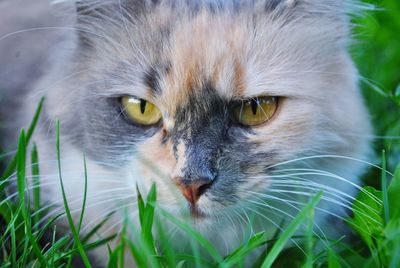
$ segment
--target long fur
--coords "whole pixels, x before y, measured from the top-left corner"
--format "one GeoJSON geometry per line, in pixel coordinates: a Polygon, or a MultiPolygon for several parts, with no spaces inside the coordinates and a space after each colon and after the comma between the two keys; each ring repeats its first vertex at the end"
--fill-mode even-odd
{"type": "MultiPolygon", "coordinates": [[[[314,192],[324,190],[324,197],[316,212],[316,232],[320,235],[338,235],[330,224],[332,217],[341,220],[359,188],[359,176],[363,170],[370,151],[368,136],[371,132],[368,115],[358,88],[358,74],[347,51],[350,41],[349,13],[353,14],[366,7],[352,1],[322,0],[267,0],[241,1],[171,0],[149,1],[142,0],[110,1],[77,1],[78,11],[77,22],[64,47],[53,56],[55,66],[35,86],[31,85],[19,108],[19,126],[26,123],[41,95],[46,96],[44,114],[34,138],[40,151],[44,205],[62,205],[62,199],[57,178],[53,125],[56,120],[61,121],[62,167],[64,182],[73,212],[79,213],[84,188],[83,155],[88,155],[88,197],[84,229],[100,221],[111,211],[129,207],[132,220],[137,222],[137,212],[135,207],[136,183],[145,193],[154,181],[158,185],[158,205],[179,217],[193,222],[194,226],[215,244],[222,254],[236,247],[245,238],[243,230],[251,213],[255,218],[251,225],[254,231],[266,230],[273,235],[283,219],[290,220],[314,192]],[[230,102],[259,96],[279,96],[281,100],[277,114],[266,124],[251,129],[231,124],[229,114],[230,102]],[[202,219],[188,219],[189,207],[171,179],[200,173],[210,169],[217,174],[212,186],[200,198],[196,206],[207,216],[202,219]],[[145,99],[155,104],[163,114],[162,125],[145,128],[128,123],[120,109],[118,97],[130,95],[145,99]]],[[[102,235],[119,231],[124,213],[116,213],[102,231],[102,235]]],[[[176,234],[173,245],[184,250],[189,241],[181,234],[176,234]]],[[[98,257],[104,260],[106,254],[98,252],[98,257]]],[[[9,119],[14,111],[7,110],[9,119]]],[[[167,230],[175,228],[165,223],[167,230]]]]}

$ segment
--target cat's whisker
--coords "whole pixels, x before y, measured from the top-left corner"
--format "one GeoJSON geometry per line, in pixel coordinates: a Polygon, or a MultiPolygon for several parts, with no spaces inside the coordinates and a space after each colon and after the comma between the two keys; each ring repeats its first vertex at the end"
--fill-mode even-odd
{"type": "MultiPolygon", "coordinates": [[[[244,226],[250,226],[251,228],[251,233],[253,233],[252,226],[250,222],[251,221],[245,221],[247,220],[243,218],[242,213],[239,212],[235,210],[232,210],[233,212],[237,217],[239,219],[244,222],[242,226],[239,221],[239,225],[241,225],[242,229],[242,231],[243,235],[245,233],[244,230],[244,226]]],[[[241,207],[241,212],[245,212],[244,211],[241,207]]]]}
{"type": "Polygon", "coordinates": [[[255,235],[255,233],[252,222],[250,219],[250,218],[247,212],[244,208],[240,208],[240,210],[244,213],[242,214],[246,217],[247,221],[246,223],[245,221],[246,226],[249,226],[250,228],[250,234],[251,236],[255,235]]]}
{"type": "Polygon", "coordinates": [[[175,225],[171,225],[171,229],[169,230],[167,234],[168,240],[167,239],[168,243],[166,244],[172,244],[173,242],[172,240],[177,232],[180,231],[182,231],[179,227],[175,225]]]}
{"type": "MultiPolygon", "coordinates": [[[[269,198],[271,198],[275,200],[287,203],[289,202],[290,203],[298,205],[302,205],[302,206],[306,205],[306,203],[297,201],[291,200],[292,198],[286,194],[283,194],[287,196],[287,199],[283,199],[275,196],[269,196],[269,198]]],[[[347,220],[347,219],[343,217],[328,210],[322,208],[316,207],[315,209],[318,211],[322,212],[339,219],[344,222],[348,221],[347,220]]],[[[381,224],[372,218],[369,218],[373,221],[380,225],[382,225],[381,224]]],[[[365,218],[361,219],[361,220],[365,222],[366,220],[365,218]]],[[[368,217],[368,215],[363,214],[368,217]]]]}
{"type": "MultiPolygon", "coordinates": [[[[44,186],[47,181],[50,181],[54,183],[58,183],[60,182],[55,180],[59,178],[59,173],[52,173],[54,174],[30,175],[25,176],[26,180],[28,181],[28,185],[31,184],[31,180],[34,178],[39,178],[39,183],[44,186]]],[[[115,183],[116,184],[127,184],[125,183],[120,181],[116,178],[113,178],[109,175],[102,172],[96,172],[92,173],[91,171],[90,175],[96,179],[96,180],[115,183]]],[[[64,171],[63,176],[68,177],[68,180],[77,181],[84,181],[84,170],[80,171],[70,172],[67,173],[65,172],[64,171]]],[[[0,187],[3,184],[16,182],[18,178],[14,176],[17,176],[16,175],[15,173],[13,177],[11,177],[11,176],[0,183],[0,187]]]]}
{"type": "MultiPolygon", "coordinates": [[[[279,212],[285,214],[283,215],[289,216],[290,214],[290,217],[294,218],[294,216],[288,212],[286,212],[271,205],[267,204],[265,199],[263,199],[263,196],[259,197],[260,196],[252,192],[253,196],[249,201],[250,202],[254,204],[256,204],[253,202],[256,202],[259,206],[264,206],[268,208],[269,209],[275,210],[279,212]],[[260,201],[255,201],[254,199],[254,198],[258,200],[260,201]]],[[[322,229],[319,225],[315,223],[315,227],[319,230],[325,239],[326,237],[322,229]]],[[[300,212],[301,209],[289,203],[285,203],[295,210],[300,212]]],[[[319,234],[314,233],[317,235],[319,234]]],[[[306,205],[306,203],[303,204],[306,205]]]]}
{"type": "MultiPolygon", "coordinates": [[[[270,205],[266,204],[266,200],[255,195],[254,198],[256,198],[261,201],[259,202],[254,203],[254,200],[250,200],[250,202],[256,205],[263,207],[267,207],[268,209],[277,210],[275,207],[270,205]]],[[[324,242],[326,247],[327,245],[325,242],[327,239],[327,237],[325,233],[321,227],[316,223],[314,223],[315,228],[319,231],[322,236],[322,237],[317,233],[313,230],[313,232],[320,240],[324,242]]],[[[284,203],[293,209],[299,212],[300,212],[301,208],[296,206],[284,199],[280,198],[277,197],[277,200],[284,203]]],[[[279,212],[283,213],[291,218],[295,218],[288,212],[286,212],[282,210],[279,212]]],[[[308,203],[299,203],[299,205],[305,206],[308,203]]]]}
{"type": "MultiPolygon", "coordinates": [[[[334,198],[337,198],[335,202],[341,206],[353,211],[354,212],[358,212],[361,214],[366,214],[362,211],[361,211],[354,207],[352,207],[352,202],[340,196],[335,194],[328,191],[324,191],[324,194],[330,196],[334,198]]],[[[319,190],[327,190],[324,188],[316,187],[314,188],[305,186],[301,186],[294,184],[282,184],[280,185],[276,185],[281,187],[282,188],[276,187],[272,188],[277,192],[278,192],[282,190],[286,190],[288,188],[292,189],[292,188],[309,190],[310,192],[307,193],[314,193],[318,191],[319,190]]],[[[358,202],[358,204],[368,209],[370,213],[374,213],[375,215],[379,215],[379,211],[364,203],[362,203],[358,202]]],[[[333,202],[330,200],[325,200],[323,201],[328,201],[333,202]]],[[[268,192],[272,192],[274,191],[270,191],[268,192]]]]}
{"type": "MultiPolygon", "coordinates": [[[[274,226],[281,232],[285,231],[283,229],[283,228],[276,223],[268,217],[267,217],[263,214],[262,214],[256,210],[255,210],[250,207],[246,207],[246,209],[251,211],[255,214],[271,223],[274,226]]],[[[291,238],[290,241],[304,253],[303,249],[302,248],[295,240],[291,238]]]]}
{"type": "Polygon", "coordinates": [[[92,70],[90,69],[83,69],[85,70],[81,70],[73,72],[67,75],[66,75],[60,79],[57,80],[48,86],[47,86],[43,89],[41,89],[36,92],[30,96],[28,98],[31,100],[33,100],[44,95],[49,90],[53,88],[59,84],[68,80],[69,79],[73,78],[78,75],[89,72],[92,70]]]}
{"type": "MultiPolygon", "coordinates": [[[[86,205],[85,208],[90,208],[98,206],[102,204],[106,204],[113,201],[126,200],[133,199],[134,196],[128,194],[115,196],[110,197],[104,200],[103,193],[98,193],[98,194],[92,197],[88,197],[94,200],[95,200],[102,197],[101,201],[86,205]]],[[[65,211],[65,209],[63,206],[63,202],[64,201],[60,200],[59,201],[55,201],[49,204],[42,208],[48,208],[54,206],[58,206],[54,210],[50,211],[45,215],[41,215],[42,217],[41,222],[40,220],[39,225],[41,224],[50,217],[61,213],[65,211]]],[[[69,199],[67,200],[68,202],[69,207],[70,206],[77,203],[83,203],[83,194],[82,196],[78,196],[73,199],[74,200],[69,199]]],[[[78,208],[70,210],[71,214],[74,214],[78,213],[81,211],[81,207],[78,208]]],[[[35,215],[40,212],[35,212],[31,215],[35,215]]],[[[45,211],[41,208],[41,212],[45,211]]],[[[65,217],[66,215],[62,216],[65,217]]]]}
{"type": "Polygon", "coordinates": [[[393,176],[394,175],[390,172],[381,168],[381,167],[365,160],[354,158],[355,157],[336,155],[322,154],[320,155],[316,155],[301,157],[285,161],[280,162],[276,164],[271,165],[267,167],[267,170],[270,169],[283,165],[289,164],[301,161],[308,160],[316,159],[331,158],[335,159],[335,158],[339,159],[343,159],[350,160],[352,161],[361,163],[378,169],[386,173],[391,176],[393,176]]]}
{"type": "MultiPolygon", "coordinates": [[[[106,216],[110,214],[111,213],[115,213],[124,209],[136,206],[137,205],[137,201],[133,202],[130,202],[126,204],[123,204],[121,205],[101,213],[102,214],[96,215],[98,217],[94,219],[86,223],[85,222],[85,227],[81,228],[83,233],[87,230],[97,222],[101,222],[104,218],[106,216]]],[[[104,209],[102,210],[104,211],[104,209]]]]}
{"type": "Polygon", "coordinates": [[[116,45],[117,48],[123,49],[124,47],[108,37],[92,31],[88,29],[81,28],[70,26],[47,26],[45,27],[34,27],[20,30],[11,32],[0,36],[0,42],[5,39],[17,35],[24,33],[39,31],[50,31],[48,30],[57,31],[64,31],[79,32],[92,35],[96,37],[98,37],[109,42],[113,45],[116,45]]]}
{"type": "MultiPolygon", "coordinates": [[[[309,190],[315,192],[319,190],[324,190],[324,193],[340,199],[343,203],[341,201],[341,204],[347,203],[350,207],[356,199],[353,197],[342,191],[339,191],[330,187],[327,187],[323,185],[311,185],[307,183],[305,184],[300,184],[296,182],[298,181],[294,181],[290,182],[286,182],[282,183],[281,182],[273,183],[272,181],[271,185],[280,187],[291,188],[299,188],[309,190]]],[[[361,204],[364,206],[370,210],[372,211],[370,212],[378,213],[375,209],[365,204],[361,204]]],[[[276,187],[272,188],[275,189],[279,190],[280,189],[276,187]]]]}
{"type": "MultiPolygon", "coordinates": [[[[54,176],[47,178],[42,178],[42,179],[39,184],[35,185],[30,185],[27,187],[25,187],[25,192],[29,192],[33,190],[38,189],[44,188],[48,186],[55,185],[59,185],[60,181],[56,180],[59,176],[55,174],[54,176]],[[45,183],[42,181],[48,181],[46,180],[50,180],[50,182],[45,182],[45,183]]],[[[107,193],[111,191],[127,191],[126,184],[110,179],[107,177],[103,178],[99,177],[96,177],[96,181],[107,182],[113,183],[113,185],[117,185],[119,184],[125,186],[120,188],[116,187],[112,189],[99,190],[95,192],[95,194],[102,193],[107,193]]],[[[9,201],[13,198],[18,196],[18,192],[14,192],[14,193],[8,195],[7,198],[0,201],[0,204],[2,204],[9,201]]],[[[84,178],[68,178],[69,181],[74,182],[83,182],[84,178]]],[[[87,195],[90,197],[91,193],[87,195]]]]}
{"type": "MultiPolygon", "coordinates": [[[[98,237],[104,237],[104,235],[109,233],[110,231],[114,229],[118,226],[121,226],[122,228],[122,223],[126,220],[124,215],[120,219],[113,224],[109,225],[108,228],[104,229],[104,231],[98,235],[100,236],[98,237]]],[[[129,208],[135,205],[133,204],[127,204],[123,206],[118,209],[120,210],[124,208],[129,208]]],[[[120,229],[118,232],[119,234],[121,231],[121,227],[120,229]]],[[[133,223],[131,222],[130,222],[131,224],[133,223]]]]}
{"type": "Polygon", "coordinates": [[[253,176],[252,178],[258,179],[265,178],[265,179],[272,178],[285,178],[289,176],[302,176],[309,175],[326,177],[340,180],[341,181],[349,184],[358,190],[364,193],[370,197],[372,199],[379,203],[381,203],[381,201],[370,193],[361,187],[357,184],[341,176],[329,172],[325,172],[323,171],[321,172],[300,172],[287,174],[279,175],[275,175],[267,176],[269,175],[261,176],[253,176]]]}
{"type": "MultiPolygon", "coordinates": [[[[223,215],[226,220],[227,218],[230,223],[230,224],[225,225],[225,228],[229,228],[233,230],[231,231],[235,231],[234,228],[234,226],[236,226],[232,218],[228,213],[224,212],[222,212],[223,215]]],[[[227,255],[229,252],[229,248],[227,240],[223,234],[221,237],[225,246],[225,251],[227,255]]]]}
{"type": "Polygon", "coordinates": [[[319,183],[310,179],[306,179],[302,177],[294,176],[290,175],[286,179],[280,180],[282,179],[272,179],[268,182],[273,186],[274,185],[290,185],[294,187],[298,185],[311,187],[314,186],[315,188],[327,190],[331,193],[333,192],[342,195],[346,197],[350,200],[355,200],[355,198],[347,193],[343,191],[337,189],[325,184],[319,183]]]}
{"type": "Polygon", "coordinates": [[[327,187],[323,185],[315,185],[311,183],[298,183],[298,181],[294,180],[290,181],[284,182],[271,182],[271,188],[269,189],[279,189],[278,187],[290,188],[294,188],[308,190],[315,191],[320,190],[324,190],[325,193],[337,197],[347,203],[351,205],[351,199],[355,200],[354,198],[345,193],[346,192],[336,190],[330,187],[327,187]],[[346,197],[350,198],[348,199],[344,198],[346,197]],[[345,197],[341,196],[344,195],[345,197]]]}
{"type": "Polygon", "coordinates": [[[16,154],[17,150],[10,150],[12,151],[5,152],[0,154],[0,160],[3,160],[5,158],[9,158],[7,157],[14,156],[16,154]]]}
{"type": "MultiPolygon", "coordinates": [[[[65,212],[65,207],[64,209],[61,199],[60,201],[56,201],[51,203],[45,206],[38,211],[33,212],[31,216],[34,216],[39,213],[41,213],[41,214],[50,207],[57,206],[55,207],[58,207],[44,215],[41,215],[42,219],[36,224],[39,226],[45,221],[51,217],[52,217],[61,213],[65,212]]],[[[85,206],[85,210],[87,208],[95,207],[101,204],[105,204],[112,201],[116,200],[120,200],[129,199],[132,197],[128,195],[125,196],[113,197],[111,197],[107,199],[103,199],[99,202],[85,206]]],[[[68,204],[71,205],[77,203],[82,203],[83,201],[83,197],[81,196],[68,201],[68,204]]],[[[80,213],[81,209],[81,207],[69,211],[72,213],[70,214],[73,214],[80,213]]],[[[99,195],[94,200],[103,197],[99,195]]],[[[58,218],[61,219],[67,215],[65,213],[63,217],[58,218]]]]}
{"type": "MultiPolygon", "coordinates": [[[[268,193],[284,193],[293,194],[297,196],[304,196],[311,197],[315,195],[317,189],[315,189],[315,192],[306,192],[300,191],[290,190],[283,188],[275,188],[271,189],[268,189],[268,193]]],[[[348,209],[351,209],[351,207],[344,203],[330,197],[324,196],[321,199],[321,200],[332,203],[337,205],[342,206],[348,209]]],[[[268,196],[268,194],[264,194],[267,196],[268,196]]]]}
{"type": "MultiPolygon", "coordinates": [[[[314,193],[305,192],[304,192],[279,189],[278,190],[274,190],[268,191],[272,193],[285,194],[291,194],[290,198],[293,200],[286,199],[288,200],[286,201],[291,201],[292,203],[296,202],[300,205],[306,205],[306,203],[304,203],[294,200],[293,195],[297,196],[312,197],[316,194],[314,193]]],[[[362,211],[357,209],[358,208],[353,208],[334,199],[325,197],[321,197],[323,198],[321,200],[339,205],[349,210],[350,211],[354,210],[368,218],[378,224],[381,224],[374,219],[374,218],[362,211]]],[[[260,196],[266,199],[275,198],[279,199],[280,198],[273,194],[251,192],[252,194],[260,196]]],[[[317,207],[315,208],[324,212],[330,213],[332,213],[324,209],[317,206],[317,207]]],[[[337,217],[342,220],[346,220],[343,217],[336,214],[330,214],[333,216],[337,217]]],[[[369,207],[366,203],[362,205],[369,207]]],[[[371,213],[378,213],[375,211],[371,211],[371,213]]]]}

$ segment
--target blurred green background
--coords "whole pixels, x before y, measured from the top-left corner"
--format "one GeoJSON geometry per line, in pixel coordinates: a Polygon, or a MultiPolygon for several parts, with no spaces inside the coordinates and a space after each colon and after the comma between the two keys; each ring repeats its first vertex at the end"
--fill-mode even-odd
{"type": "MultiPolygon", "coordinates": [[[[374,145],[376,153],[375,163],[379,164],[382,150],[385,149],[389,158],[388,165],[389,170],[393,171],[400,160],[400,0],[364,0],[363,2],[375,5],[375,10],[367,12],[362,16],[355,19],[355,44],[352,48],[352,54],[357,64],[360,74],[363,78],[361,84],[363,93],[370,111],[374,126],[376,135],[374,145]]],[[[365,177],[366,183],[379,188],[379,172],[376,170],[371,172],[365,177]]]]}

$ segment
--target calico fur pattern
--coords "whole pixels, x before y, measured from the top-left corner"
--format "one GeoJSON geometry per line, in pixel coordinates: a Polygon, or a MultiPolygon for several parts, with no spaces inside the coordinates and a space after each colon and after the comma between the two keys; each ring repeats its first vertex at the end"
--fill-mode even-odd
{"type": "MultiPolygon", "coordinates": [[[[316,223],[326,235],[336,235],[326,219],[343,216],[357,189],[363,166],[353,159],[366,159],[370,153],[368,136],[371,132],[368,115],[358,88],[358,73],[347,51],[350,43],[349,11],[354,12],[359,5],[350,1],[326,0],[125,0],[105,1],[83,0],[76,3],[78,11],[75,30],[68,38],[66,46],[55,54],[52,70],[28,90],[19,109],[20,127],[26,123],[40,97],[44,95],[46,99],[41,121],[34,137],[40,152],[44,204],[63,205],[55,162],[54,122],[60,119],[61,133],[63,178],[72,211],[79,215],[84,186],[83,154],[88,156],[88,197],[84,226],[92,227],[112,211],[117,211],[101,232],[104,236],[119,230],[126,207],[130,210],[129,217],[137,223],[137,212],[135,208],[136,184],[145,193],[156,182],[160,207],[184,219],[188,220],[224,254],[235,247],[245,238],[243,230],[251,213],[255,217],[252,226],[254,232],[264,230],[272,235],[283,218],[290,219],[314,192],[321,189],[325,191],[325,196],[316,213],[316,223]],[[257,96],[280,96],[278,112],[268,123],[253,128],[241,126],[231,120],[232,103],[257,96]],[[130,123],[121,110],[119,98],[128,94],[154,103],[162,111],[163,119],[160,124],[144,127],[130,123]],[[211,178],[212,184],[200,198],[197,205],[205,217],[191,219],[187,203],[173,182],[175,176],[193,180],[204,177],[211,178]]],[[[174,246],[184,251],[188,240],[165,222],[166,228],[175,234],[174,246]]],[[[106,254],[101,249],[96,255],[104,262],[106,254]]]]}

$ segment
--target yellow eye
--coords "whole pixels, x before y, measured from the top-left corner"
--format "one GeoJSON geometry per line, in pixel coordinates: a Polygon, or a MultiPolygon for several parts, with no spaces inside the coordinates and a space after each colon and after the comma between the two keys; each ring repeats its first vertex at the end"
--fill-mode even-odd
{"type": "Polygon", "coordinates": [[[137,98],[130,96],[124,96],[121,100],[123,112],[129,119],[138,124],[143,125],[150,126],[148,125],[153,125],[159,122],[162,116],[160,110],[153,104],[143,99],[137,98]]]}
{"type": "Polygon", "coordinates": [[[278,97],[258,97],[247,100],[243,101],[243,102],[235,107],[233,111],[233,114],[236,120],[241,124],[247,126],[256,126],[264,123],[268,121],[272,118],[276,111],[278,106],[278,97]]]}

